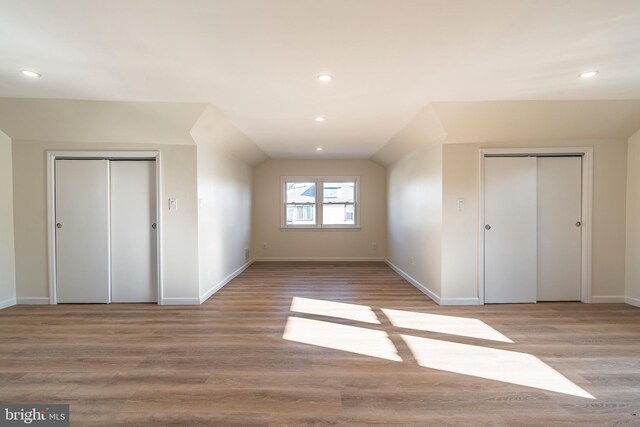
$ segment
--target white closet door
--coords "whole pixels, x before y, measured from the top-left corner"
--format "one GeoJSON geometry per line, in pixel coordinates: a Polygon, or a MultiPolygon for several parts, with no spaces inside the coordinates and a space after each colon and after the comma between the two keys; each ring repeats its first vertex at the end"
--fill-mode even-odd
{"type": "Polygon", "coordinates": [[[155,161],[111,161],[111,248],[112,270],[112,302],[157,302],[157,269],[156,228],[156,184],[155,161]]]}
{"type": "Polygon", "coordinates": [[[485,282],[485,303],[526,303],[535,302],[537,297],[536,262],[536,180],[537,170],[535,157],[488,157],[484,159],[485,219],[485,264],[484,268],[485,282]]]}
{"type": "Polygon", "coordinates": [[[108,303],[110,274],[109,263],[109,163],[105,160],[55,160],[55,168],[56,264],[56,287],[57,301],[61,303],[108,303]]]}
{"type": "Polygon", "coordinates": [[[581,297],[581,223],[582,161],[581,157],[539,157],[538,162],[538,246],[538,301],[579,301],[581,297]]]}

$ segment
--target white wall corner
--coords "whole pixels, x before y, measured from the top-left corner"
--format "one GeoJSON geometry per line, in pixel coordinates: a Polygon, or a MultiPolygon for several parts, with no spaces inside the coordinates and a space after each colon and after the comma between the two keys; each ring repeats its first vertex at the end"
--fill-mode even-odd
{"type": "Polygon", "coordinates": [[[46,305],[50,304],[50,300],[49,297],[18,297],[17,296],[16,301],[18,305],[46,305]]]}
{"type": "Polygon", "coordinates": [[[384,259],[384,262],[392,269],[415,287],[426,295],[435,302],[440,305],[442,305],[442,301],[441,297],[429,289],[424,285],[395,265],[387,259],[384,259]]]}
{"type": "Polygon", "coordinates": [[[0,302],[0,309],[8,308],[17,304],[17,302],[16,298],[9,298],[0,302]]]}
{"type": "Polygon", "coordinates": [[[210,145],[226,152],[243,161],[251,166],[255,166],[269,158],[265,152],[259,147],[246,135],[241,130],[234,126],[224,114],[217,108],[210,104],[208,104],[193,125],[189,133],[197,146],[210,145]]]}
{"type": "Polygon", "coordinates": [[[201,305],[204,302],[230,282],[244,271],[253,263],[255,259],[251,259],[246,263],[226,277],[222,281],[217,284],[213,286],[207,291],[201,295],[199,300],[201,305]]]}
{"type": "Polygon", "coordinates": [[[636,307],[640,307],[640,298],[635,298],[627,296],[625,299],[626,304],[628,304],[636,307]]]}
{"type": "Polygon", "coordinates": [[[593,303],[625,303],[626,296],[622,295],[620,296],[592,296],[591,301],[593,303]]]}
{"type": "Polygon", "coordinates": [[[370,157],[370,159],[384,166],[388,166],[427,145],[440,145],[446,140],[448,135],[437,113],[429,103],[423,108],[398,132],[382,147],[370,157]]]}

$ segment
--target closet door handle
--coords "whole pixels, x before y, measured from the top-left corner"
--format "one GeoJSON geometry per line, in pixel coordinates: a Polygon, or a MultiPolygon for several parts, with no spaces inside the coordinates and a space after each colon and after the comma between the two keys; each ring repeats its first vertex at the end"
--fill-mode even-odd
{"type": "Polygon", "coordinates": [[[155,229],[153,230],[157,229],[157,225],[158,224],[154,223],[151,225],[152,229],[155,229]]]}
{"type": "Polygon", "coordinates": [[[61,223],[57,223],[56,226],[56,228],[60,229],[62,228],[62,224],[61,223]]]}
{"type": "Polygon", "coordinates": [[[490,230],[492,227],[488,224],[486,224],[484,228],[487,230],[490,230]]]}
{"type": "Polygon", "coordinates": [[[575,225],[577,227],[581,227],[582,224],[581,221],[577,221],[575,225]]]}

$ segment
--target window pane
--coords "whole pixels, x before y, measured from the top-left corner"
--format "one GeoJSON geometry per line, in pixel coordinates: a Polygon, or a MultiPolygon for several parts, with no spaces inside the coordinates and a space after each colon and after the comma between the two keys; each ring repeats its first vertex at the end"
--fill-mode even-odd
{"type": "Polygon", "coordinates": [[[323,225],[355,225],[355,205],[351,204],[323,204],[322,209],[323,207],[323,225]]]}
{"type": "Polygon", "coordinates": [[[326,203],[355,203],[355,182],[323,182],[323,201],[326,203]]]}
{"type": "Polygon", "coordinates": [[[286,225],[316,225],[315,214],[315,204],[305,204],[301,205],[293,204],[286,204],[286,225]]]}
{"type": "Polygon", "coordinates": [[[299,203],[316,203],[316,186],[315,182],[288,182],[285,184],[286,192],[286,198],[285,202],[294,204],[299,203]]]}

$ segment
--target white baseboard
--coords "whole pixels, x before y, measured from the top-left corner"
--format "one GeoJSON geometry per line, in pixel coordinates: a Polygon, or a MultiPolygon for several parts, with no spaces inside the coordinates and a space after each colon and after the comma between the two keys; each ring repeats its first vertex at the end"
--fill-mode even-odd
{"type": "Polygon", "coordinates": [[[10,298],[3,301],[0,301],[0,309],[8,308],[17,304],[17,302],[16,298],[10,298]]]}
{"type": "Polygon", "coordinates": [[[398,267],[396,266],[387,259],[385,259],[384,262],[397,273],[419,290],[422,292],[435,302],[440,305],[441,304],[441,300],[440,296],[439,296],[415,279],[398,267]]]}
{"type": "Polygon", "coordinates": [[[257,257],[253,259],[256,262],[295,262],[299,261],[314,262],[382,262],[386,260],[382,257],[257,257]]]}
{"type": "Polygon", "coordinates": [[[174,298],[163,298],[160,303],[160,305],[200,305],[200,299],[196,297],[197,298],[185,297],[176,297],[174,298]]]}
{"type": "Polygon", "coordinates": [[[591,301],[593,303],[625,303],[625,296],[592,296],[591,301]]]}
{"type": "Polygon", "coordinates": [[[208,299],[214,294],[249,267],[254,261],[253,258],[226,277],[219,283],[210,288],[210,289],[200,296],[199,301],[200,304],[204,303],[208,299]]]}
{"type": "Polygon", "coordinates": [[[441,298],[440,304],[446,306],[454,306],[475,305],[483,305],[478,298],[441,298]]]}
{"type": "Polygon", "coordinates": [[[640,307],[640,299],[627,296],[626,298],[625,296],[625,302],[630,305],[637,306],[635,307],[640,307]]]}
{"type": "Polygon", "coordinates": [[[17,296],[16,301],[18,305],[46,305],[50,304],[50,301],[48,297],[18,297],[17,296]]]}

